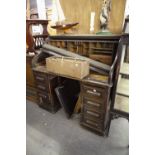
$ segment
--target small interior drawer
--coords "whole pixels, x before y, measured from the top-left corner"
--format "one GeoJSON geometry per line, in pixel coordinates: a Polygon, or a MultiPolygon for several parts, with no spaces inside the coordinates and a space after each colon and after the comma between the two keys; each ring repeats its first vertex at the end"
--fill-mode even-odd
{"type": "Polygon", "coordinates": [[[83,96],[86,96],[93,99],[102,100],[105,96],[106,98],[105,94],[106,96],[105,91],[105,89],[104,88],[100,88],[86,85],[82,85],[82,88],[83,96]]]}

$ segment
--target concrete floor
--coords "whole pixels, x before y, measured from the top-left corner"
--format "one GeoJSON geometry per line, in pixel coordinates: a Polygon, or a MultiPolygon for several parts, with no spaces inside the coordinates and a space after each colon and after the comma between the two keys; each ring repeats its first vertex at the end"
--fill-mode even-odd
{"type": "Polygon", "coordinates": [[[112,121],[112,123],[109,137],[105,138],[97,135],[83,128],[79,124],[79,118],[75,117],[71,119],[67,119],[65,114],[61,108],[56,114],[52,114],[40,108],[34,103],[27,101],[27,120],[26,118],[27,125],[26,129],[27,129],[26,137],[27,147],[27,155],[128,155],[130,150],[126,147],[129,143],[128,140],[129,136],[128,135],[128,121],[122,118],[117,119],[112,121]]]}

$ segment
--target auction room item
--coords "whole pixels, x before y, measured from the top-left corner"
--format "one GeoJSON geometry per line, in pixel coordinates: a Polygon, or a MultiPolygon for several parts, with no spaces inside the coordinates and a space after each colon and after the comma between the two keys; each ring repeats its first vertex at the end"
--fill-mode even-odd
{"type": "Polygon", "coordinates": [[[83,79],[85,77],[89,74],[89,63],[87,61],[80,59],[65,57],[48,57],[50,58],[46,58],[46,65],[47,71],[60,75],[68,76],[71,77],[79,79],[83,79]]]}
{"type": "MultiPolygon", "coordinates": [[[[46,62],[46,58],[50,58],[52,56],[59,56],[60,61],[62,56],[68,57],[72,57],[72,59],[82,59],[88,61],[90,65],[90,71],[89,75],[81,79],[74,78],[70,76],[66,76],[59,74],[51,72],[47,72],[48,75],[53,75],[57,76],[61,79],[65,77],[67,79],[76,79],[80,84],[80,90],[78,98],[80,94],[81,105],[80,116],[81,116],[80,123],[82,126],[87,128],[101,135],[107,135],[109,127],[110,110],[110,106],[113,101],[113,96],[116,85],[115,79],[117,72],[118,68],[118,64],[117,60],[120,53],[121,43],[121,35],[104,35],[106,36],[98,35],[71,35],[73,36],[67,35],[58,35],[56,36],[50,36],[45,44],[43,45],[42,52],[36,56],[33,60],[33,66],[35,67],[42,62],[46,62]],[[103,56],[110,56],[108,64],[102,57],[102,63],[97,61],[93,59],[100,59],[92,57],[92,59],[90,57],[93,54],[99,54],[103,56]]],[[[67,93],[66,92],[62,84],[55,86],[55,89],[59,88],[59,94],[58,99],[61,95],[62,102],[61,105],[68,105],[66,101],[63,97],[64,97],[63,92],[67,93]]],[[[57,66],[57,64],[54,65],[57,66]]]]}

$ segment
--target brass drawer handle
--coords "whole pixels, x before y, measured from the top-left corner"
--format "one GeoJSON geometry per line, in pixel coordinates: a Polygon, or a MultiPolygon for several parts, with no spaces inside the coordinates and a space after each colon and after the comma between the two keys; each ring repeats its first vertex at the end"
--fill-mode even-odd
{"type": "Polygon", "coordinates": [[[101,96],[101,93],[97,92],[96,93],[96,89],[93,89],[93,91],[89,90],[86,91],[87,93],[92,94],[97,96],[101,96]]]}
{"type": "Polygon", "coordinates": [[[93,101],[87,101],[88,104],[98,107],[100,107],[100,104],[92,102],[93,101]]]}
{"type": "Polygon", "coordinates": [[[37,76],[36,75],[36,79],[42,81],[44,81],[44,78],[37,76]]]}
{"type": "Polygon", "coordinates": [[[87,123],[95,126],[98,127],[98,124],[93,122],[89,120],[86,120],[87,123]]]}
{"type": "Polygon", "coordinates": [[[46,87],[39,85],[36,86],[39,88],[45,90],[46,88],[46,87]]]}
{"type": "Polygon", "coordinates": [[[99,117],[99,114],[89,111],[86,111],[87,113],[93,116],[98,117],[99,117]]]}

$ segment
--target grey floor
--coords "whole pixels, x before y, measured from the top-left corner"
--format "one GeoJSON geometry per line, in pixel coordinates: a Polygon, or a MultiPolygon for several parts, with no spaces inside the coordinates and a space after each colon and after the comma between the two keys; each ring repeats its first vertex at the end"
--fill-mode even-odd
{"type": "Polygon", "coordinates": [[[130,150],[126,147],[129,144],[128,139],[128,129],[129,125],[127,120],[120,118],[112,121],[110,133],[110,137],[106,138],[97,135],[83,128],[79,124],[79,120],[77,116],[71,119],[67,119],[62,109],[57,112],[56,114],[52,114],[40,108],[34,103],[27,101],[27,117],[26,121],[27,125],[26,127],[27,131],[26,135],[27,155],[128,155],[130,150]]]}

